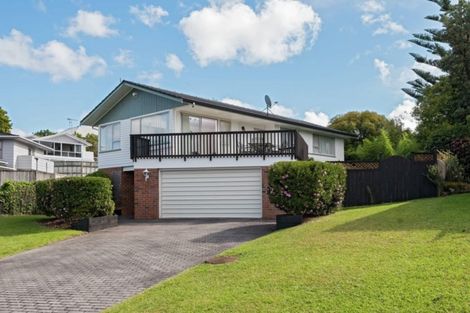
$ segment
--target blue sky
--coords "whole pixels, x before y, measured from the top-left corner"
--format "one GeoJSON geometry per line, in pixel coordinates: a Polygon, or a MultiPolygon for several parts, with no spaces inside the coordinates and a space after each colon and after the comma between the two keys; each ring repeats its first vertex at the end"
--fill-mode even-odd
{"type": "Polygon", "coordinates": [[[155,1],[26,0],[0,2],[0,105],[7,110],[14,124],[14,132],[27,133],[46,128],[56,130],[68,128],[67,118],[80,119],[124,78],[182,92],[241,105],[262,108],[265,93],[280,104],[274,108],[274,112],[322,124],[335,115],[353,110],[371,110],[403,119],[406,125],[414,127],[408,113],[415,104],[399,90],[414,76],[410,69],[415,65],[408,52],[421,50],[407,43],[412,34],[433,25],[424,20],[424,16],[436,13],[437,7],[425,0],[391,1],[369,0],[285,0],[245,1],[238,0],[188,1],[155,1]]]}

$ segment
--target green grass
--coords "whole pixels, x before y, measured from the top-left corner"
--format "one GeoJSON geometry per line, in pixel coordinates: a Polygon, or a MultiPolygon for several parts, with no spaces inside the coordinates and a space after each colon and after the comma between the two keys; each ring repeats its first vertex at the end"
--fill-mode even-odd
{"type": "Polygon", "coordinates": [[[470,312],[470,194],[442,198],[428,199],[345,210],[330,216],[314,220],[299,227],[278,232],[226,251],[225,255],[238,255],[240,259],[235,263],[220,265],[201,264],[173,278],[163,282],[112,308],[108,312],[356,312],[360,313],[369,312],[470,312]]]}
{"type": "Polygon", "coordinates": [[[81,233],[80,231],[61,229],[54,229],[43,226],[37,223],[48,218],[39,216],[0,216],[0,258],[15,254],[23,251],[28,250],[49,244],[53,242],[65,239],[81,233]]]}

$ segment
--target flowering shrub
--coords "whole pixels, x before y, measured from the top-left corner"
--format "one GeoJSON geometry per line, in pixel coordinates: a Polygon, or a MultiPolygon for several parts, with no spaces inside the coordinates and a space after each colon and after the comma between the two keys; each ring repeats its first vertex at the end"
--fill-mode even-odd
{"type": "Polygon", "coordinates": [[[278,162],[271,167],[269,173],[269,189],[268,189],[270,200],[276,207],[288,214],[299,215],[309,215],[318,216],[327,215],[333,212],[336,208],[340,207],[344,198],[346,179],[346,171],[342,165],[312,161],[294,161],[292,162],[278,162]]]}

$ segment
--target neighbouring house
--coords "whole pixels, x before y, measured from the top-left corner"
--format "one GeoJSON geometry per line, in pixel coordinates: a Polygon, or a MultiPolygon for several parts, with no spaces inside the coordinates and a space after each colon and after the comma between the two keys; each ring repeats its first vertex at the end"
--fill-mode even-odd
{"type": "Polygon", "coordinates": [[[46,146],[24,137],[13,134],[0,133],[0,171],[33,171],[52,174],[54,173],[54,162],[44,159],[43,156],[53,150],[50,147],[46,146]]]}
{"type": "Polygon", "coordinates": [[[315,159],[321,161],[344,161],[344,140],[355,136],[344,132],[298,120],[175,92],[123,80],[117,87],[82,120],[81,124],[99,128],[99,144],[98,167],[112,176],[117,207],[122,210],[122,214],[137,219],[182,218],[273,218],[278,212],[270,203],[266,193],[268,167],[274,163],[280,161],[315,159]]]}
{"type": "Polygon", "coordinates": [[[73,135],[70,130],[66,130],[53,135],[42,137],[31,137],[31,139],[40,144],[48,147],[52,150],[47,151],[42,157],[43,158],[54,162],[55,172],[58,176],[83,176],[96,171],[97,167],[93,152],[86,151],[86,148],[92,145],[84,140],[73,135]]]}

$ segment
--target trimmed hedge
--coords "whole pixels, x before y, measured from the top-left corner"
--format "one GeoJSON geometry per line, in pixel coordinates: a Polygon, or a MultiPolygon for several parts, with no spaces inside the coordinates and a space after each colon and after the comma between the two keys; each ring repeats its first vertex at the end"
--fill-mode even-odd
{"type": "Polygon", "coordinates": [[[110,180],[111,180],[111,178],[108,174],[101,170],[98,170],[94,172],[86,175],[86,177],[95,177],[106,178],[110,180]]]}
{"type": "Polygon", "coordinates": [[[270,201],[278,208],[288,214],[301,215],[321,216],[330,214],[341,205],[344,199],[346,180],[346,171],[342,165],[312,161],[293,161],[291,162],[278,162],[271,167],[269,173],[269,193],[270,201]]]}
{"type": "Polygon", "coordinates": [[[87,217],[95,217],[109,215],[113,214],[115,206],[112,200],[112,186],[109,178],[93,177],[67,177],[67,178],[38,181],[34,183],[22,182],[7,182],[0,189],[0,214],[18,215],[23,214],[41,214],[49,216],[53,216],[71,221],[87,217]]]}
{"type": "Polygon", "coordinates": [[[49,179],[50,180],[35,181],[36,192],[37,208],[38,213],[48,216],[54,216],[54,211],[52,205],[53,187],[55,180],[49,179]]]}
{"type": "Polygon", "coordinates": [[[34,183],[26,182],[22,182],[8,181],[1,186],[0,191],[0,214],[17,215],[21,215],[34,214],[37,212],[35,184],[34,183]]]}
{"type": "Polygon", "coordinates": [[[109,179],[97,177],[71,177],[64,178],[54,181],[53,186],[52,207],[54,211],[54,215],[59,218],[63,218],[67,220],[74,220],[87,217],[96,217],[100,216],[111,215],[114,211],[115,206],[112,200],[112,185],[109,179]]]}

